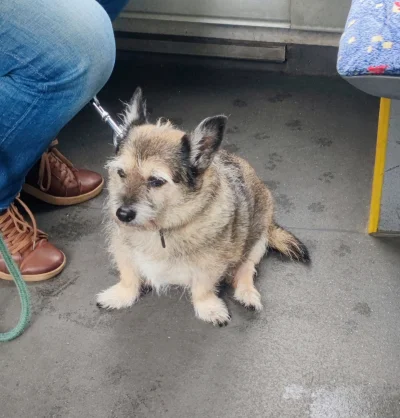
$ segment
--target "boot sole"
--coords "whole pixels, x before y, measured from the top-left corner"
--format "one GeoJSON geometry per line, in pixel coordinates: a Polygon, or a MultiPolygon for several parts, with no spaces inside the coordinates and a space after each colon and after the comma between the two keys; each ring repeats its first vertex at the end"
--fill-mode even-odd
{"type": "Polygon", "coordinates": [[[85,194],[77,196],[68,197],[64,197],[54,196],[44,192],[28,184],[23,184],[23,191],[28,194],[40,200],[53,205],[60,206],[68,206],[78,204],[89,200],[95,197],[100,194],[103,188],[104,184],[104,178],[100,185],[93,190],[85,194]]]}
{"type": "MultiPolygon", "coordinates": [[[[64,261],[63,262],[59,267],[52,271],[40,274],[34,275],[22,275],[24,281],[29,282],[33,282],[44,281],[52,278],[59,274],[64,268],[66,264],[66,258],[64,253],[63,252],[64,257],[64,261]]],[[[9,281],[13,281],[13,277],[10,274],[6,273],[0,272],[0,279],[6,280],[9,281]]]]}

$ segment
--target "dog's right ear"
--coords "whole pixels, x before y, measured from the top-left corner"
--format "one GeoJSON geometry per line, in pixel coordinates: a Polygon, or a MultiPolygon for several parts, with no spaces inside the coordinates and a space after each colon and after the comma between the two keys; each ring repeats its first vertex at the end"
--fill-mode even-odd
{"type": "Polygon", "coordinates": [[[137,87],[131,99],[125,106],[125,108],[122,114],[122,123],[121,127],[123,131],[122,139],[114,136],[114,144],[117,149],[131,128],[137,126],[147,123],[147,118],[146,103],[143,97],[142,89],[139,87],[137,87]]]}
{"type": "Polygon", "coordinates": [[[207,118],[201,122],[190,136],[190,159],[191,165],[201,172],[207,169],[211,162],[216,152],[220,147],[223,137],[228,117],[222,115],[216,116],[207,118]]]}

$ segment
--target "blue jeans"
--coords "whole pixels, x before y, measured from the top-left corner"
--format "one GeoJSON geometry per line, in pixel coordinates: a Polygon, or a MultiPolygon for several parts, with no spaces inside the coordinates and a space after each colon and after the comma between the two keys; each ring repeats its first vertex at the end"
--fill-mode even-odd
{"type": "Polygon", "coordinates": [[[20,191],[27,173],[63,127],[104,85],[112,72],[115,60],[115,42],[111,22],[125,5],[127,0],[76,0],[0,0],[0,211],[8,207],[20,191]]]}

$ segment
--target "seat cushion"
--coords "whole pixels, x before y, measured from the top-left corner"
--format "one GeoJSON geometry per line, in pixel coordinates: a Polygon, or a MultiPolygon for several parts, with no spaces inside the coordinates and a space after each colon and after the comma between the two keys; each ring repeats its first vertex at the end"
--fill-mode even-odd
{"type": "Polygon", "coordinates": [[[400,75],[400,1],[386,0],[353,0],[346,24],[345,30],[341,38],[338,57],[337,68],[340,75],[344,77],[350,77],[364,75],[380,75],[393,76],[400,75]]]}

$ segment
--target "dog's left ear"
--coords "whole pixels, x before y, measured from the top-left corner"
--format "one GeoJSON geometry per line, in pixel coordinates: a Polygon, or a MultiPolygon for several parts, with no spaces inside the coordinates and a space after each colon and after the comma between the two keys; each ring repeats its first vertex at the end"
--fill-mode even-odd
{"type": "MultiPolygon", "coordinates": [[[[143,97],[142,89],[139,87],[137,87],[130,101],[125,106],[125,108],[122,114],[122,123],[121,127],[123,131],[123,137],[127,134],[132,127],[137,126],[144,124],[148,122],[147,118],[146,103],[143,97]]],[[[119,146],[122,139],[114,137],[114,144],[117,148],[119,146]]]]}
{"type": "Polygon", "coordinates": [[[190,156],[191,165],[201,172],[208,168],[213,158],[215,153],[220,147],[223,137],[228,117],[222,115],[210,117],[202,121],[197,127],[191,135],[190,140],[191,149],[190,156]]]}

